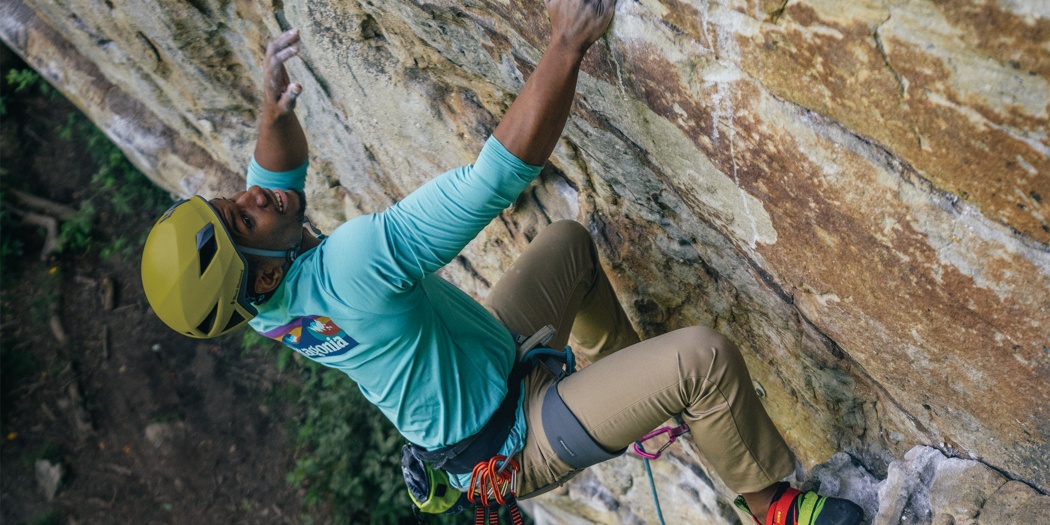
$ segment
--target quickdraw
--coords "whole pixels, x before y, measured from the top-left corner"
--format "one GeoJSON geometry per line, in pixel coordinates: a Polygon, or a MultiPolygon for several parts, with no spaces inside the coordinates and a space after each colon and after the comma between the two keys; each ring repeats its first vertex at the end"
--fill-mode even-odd
{"type": "Polygon", "coordinates": [[[635,452],[640,456],[647,459],[658,459],[667,448],[676,441],[679,436],[689,431],[689,427],[686,424],[679,421],[679,426],[673,428],[669,426],[657,429],[647,434],[634,443],[633,447],[635,452]],[[668,433],[668,441],[665,443],[654,453],[647,452],[644,448],[643,443],[663,433],[668,433]]]}
{"type": "Polygon", "coordinates": [[[513,525],[523,525],[523,519],[515,497],[517,486],[519,465],[515,460],[498,454],[488,461],[478,463],[473,470],[467,494],[468,500],[475,505],[475,525],[499,525],[499,519],[498,508],[507,505],[513,525]]]}
{"type": "Polygon", "coordinates": [[[665,450],[683,434],[689,431],[689,428],[679,416],[675,416],[678,427],[662,427],[647,434],[634,443],[633,447],[636,453],[643,458],[644,463],[658,518],[660,525],[665,525],[665,523],[657,493],[654,479],[649,461],[660,457],[665,450]],[[654,454],[646,451],[643,443],[663,433],[668,434],[668,441],[661,446],[654,454]]]}

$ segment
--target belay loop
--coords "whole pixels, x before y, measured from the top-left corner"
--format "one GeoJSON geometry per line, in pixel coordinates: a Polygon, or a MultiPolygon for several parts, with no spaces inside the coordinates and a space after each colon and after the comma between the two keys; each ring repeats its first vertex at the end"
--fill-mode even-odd
{"type": "Polygon", "coordinates": [[[517,487],[519,464],[513,459],[498,454],[486,462],[479,462],[473,470],[467,494],[468,500],[475,505],[475,525],[499,525],[498,507],[506,505],[508,508],[514,525],[523,525],[523,520],[515,498],[517,487]]]}

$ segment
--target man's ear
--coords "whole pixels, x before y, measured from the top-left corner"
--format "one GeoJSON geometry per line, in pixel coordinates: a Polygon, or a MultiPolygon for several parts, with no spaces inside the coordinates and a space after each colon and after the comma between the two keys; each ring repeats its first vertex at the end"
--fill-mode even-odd
{"type": "Polygon", "coordinates": [[[267,261],[267,263],[259,265],[256,272],[255,283],[255,292],[261,295],[270,293],[280,285],[285,275],[285,268],[283,262],[275,262],[267,261]]]}

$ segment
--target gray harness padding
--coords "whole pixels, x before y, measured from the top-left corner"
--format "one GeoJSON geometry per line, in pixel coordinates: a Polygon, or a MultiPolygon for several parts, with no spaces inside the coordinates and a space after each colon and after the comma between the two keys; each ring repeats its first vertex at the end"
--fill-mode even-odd
{"type": "Polygon", "coordinates": [[[575,469],[582,469],[619,456],[626,451],[626,447],[618,451],[610,452],[605,449],[593,439],[564,402],[558,391],[558,382],[548,386],[544,399],[541,414],[543,427],[549,443],[559,457],[575,469]]]}

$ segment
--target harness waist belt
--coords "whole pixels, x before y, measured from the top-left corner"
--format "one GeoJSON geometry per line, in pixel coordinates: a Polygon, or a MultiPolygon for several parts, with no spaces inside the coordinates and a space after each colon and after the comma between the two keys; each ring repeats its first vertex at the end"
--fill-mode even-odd
{"type": "Polygon", "coordinates": [[[417,445],[412,445],[414,454],[422,460],[431,463],[433,467],[454,474],[470,473],[478,462],[487,461],[497,454],[507,439],[516,421],[515,415],[521,392],[521,382],[533,367],[523,362],[515,363],[508,380],[508,390],[502,402],[482,429],[473,435],[455,444],[432,451],[427,451],[417,445]]]}
{"type": "Polygon", "coordinates": [[[416,445],[410,445],[417,458],[431,464],[433,468],[442,469],[451,474],[461,474],[470,473],[478,463],[489,460],[497,454],[509,436],[516,422],[516,412],[521,393],[522,381],[540,361],[557,377],[562,378],[575,370],[575,362],[572,352],[568,347],[560,352],[541,346],[546,344],[555,334],[554,326],[546,325],[530,337],[514,334],[515,341],[524,355],[515,363],[507,380],[507,392],[501,403],[482,429],[473,435],[457,443],[432,451],[428,451],[416,445]]]}

